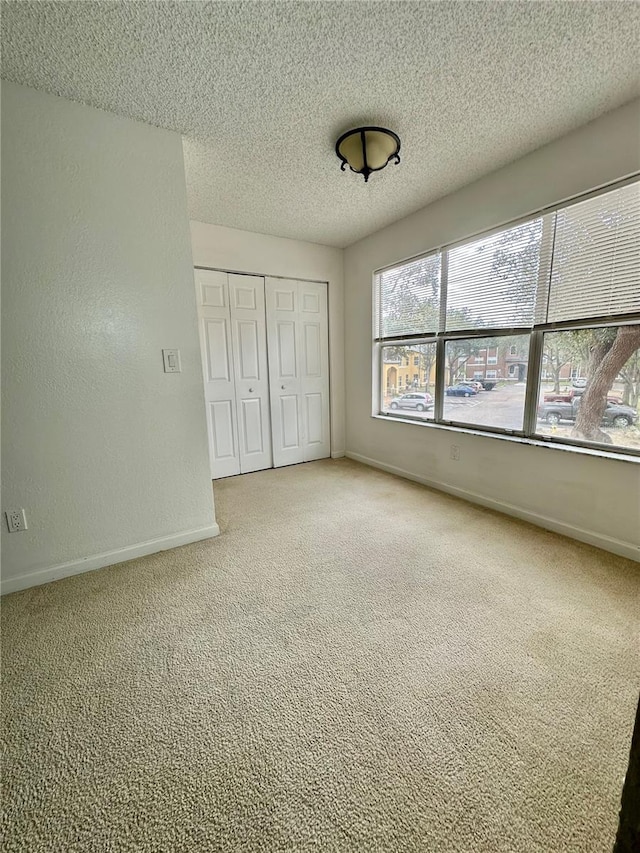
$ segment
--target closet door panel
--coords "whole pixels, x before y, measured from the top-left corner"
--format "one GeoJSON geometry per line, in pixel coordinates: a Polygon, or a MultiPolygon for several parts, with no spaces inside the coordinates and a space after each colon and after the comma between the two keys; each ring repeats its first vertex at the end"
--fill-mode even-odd
{"type": "Polygon", "coordinates": [[[266,285],[268,338],[275,467],[330,456],[328,358],[327,284],[267,278],[266,285]]]}
{"type": "Polygon", "coordinates": [[[230,360],[231,350],[229,344],[229,322],[227,318],[221,319],[203,319],[203,325],[206,354],[206,381],[213,383],[220,382],[233,383],[233,370],[230,360]]]}
{"type": "Polygon", "coordinates": [[[211,476],[215,479],[240,473],[240,469],[232,346],[231,341],[232,336],[227,273],[196,269],[195,278],[202,360],[211,470],[211,476]]]}
{"type": "Polygon", "coordinates": [[[299,421],[300,423],[298,400],[298,395],[281,395],[279,399],[280,407],[280,417],[281,431],[280,443],[282,448],[286,450],[299,450],[301,446],[299,431],[299,421]]]}
{"type": "Polygon", "coordinates": [[[267,277],[265,284],[267,327],[269,361],[270,398],[273,434],[273,454],[274,468],[304,461],[303,438],[301,434],[300,395],[298,328],[298,282],[267,277]]]}
{"type": "Polygon", "coordinates": [[[307,444],[310,446],[317,446],[322,444],[323,440],[323,430],[322,417],[323,403],[322,394],[318,393],[307,393],[305,396],[306,409],[305,413],[307,428],[307,444]]]}
{"type": "Polygon", "coordinates": [[[303,324],[303,344],[302,351],[304,360],[303,367],[303,380],[322,378],[321,353],[321,346],[320,342],[321,334],[321,324],[314,322],[307,322],[303,324]]]}
{"type": "Polygon", "coordinates": [[[276,334],[277,346],[275,354],[277,359],[278,377],[282,380],[291,380],[297,384],[297,357],[296,334],[296,325],[294,321],[286,321],[276,321],[276,334]]]}
{"type": "Polygon", "coordinates": [[[260,347],[258,321],[254,320],[240,320],[236,322],[238,361],[236,368],[236,381],[260,380],[259,348],[260,347]]]}
{"type": "Polygon", "coordinates": [[[212,427],[212,438],[216,460],[221,463],[231,460],[237,461],[237,453],[233,413],[234,401],[230,400],[221,400],[209,404],[212,427]]]}
{"type": "Polygon", "coordinates": [[[262,405],[260,399],[253,398],[242,401],[242,435],[244,443],[243,451],[245,456],[249,456],[253,454],[262,454],[265,450],[265,441],[264,430],[262,429],[263,411],[262,405]]]}
{"type": "Polygon", "coordinates": [[[329,384],[327,290],[327,284],[300,281],[299,286],[299,336],[301,353],[300,364],[302,393],[304,398],[302,409],[303,425],[303,456],[305,462],[330,456],[329,384]]]}
{"type": "Polygon", "coordinates": [[[267,363],[267,348],[265,320],[264,278],[256,276],[229,274],[229,288],[233,351],[240,465],[241,474],[272,467],[271,429],[269,403],[269,381],[267,363]]]}

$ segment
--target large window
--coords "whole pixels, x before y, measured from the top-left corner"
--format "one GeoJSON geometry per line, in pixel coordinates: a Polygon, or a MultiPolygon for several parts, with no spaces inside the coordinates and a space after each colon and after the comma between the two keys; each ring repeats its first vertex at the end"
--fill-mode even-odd
{"type": "Polygon", "coordinates": [[[635,181],[467,241],[447,247],[375,274],[374,348],[379,391],[373,412],[392,418],[409,419],[533,437],[546,441],[578,444],[640,454],[638,411],[640,392],[640,184],[635,181]]]}

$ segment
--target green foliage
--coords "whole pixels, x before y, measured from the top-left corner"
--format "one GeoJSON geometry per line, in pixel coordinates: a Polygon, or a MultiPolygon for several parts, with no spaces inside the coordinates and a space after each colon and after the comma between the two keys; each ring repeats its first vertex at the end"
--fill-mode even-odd
{"type": "Polygon", "coordinates": [[[380,277],[380,291],[382,330],[382,336],[391,336],[405,334],[436,332],[439,327],[440,305],[440,255],[426,257],[394,269],[383,272],[380,277]]]}
{"type": "Polygon", "coordinates": [[[514,303],[513,324],[532,323],[534,312],[540,265],[540,252],[544,221],[540,218],[523,223],[501,233],[495,242],[492,269],[492,277],[504,283],[504,295],[514,303]]]}
{"type": "Polygon", "coordinates": [[[638,349],[626,363],[620,372],[619,377],[623,384],[623,402],[637,409],[640,398],[640,349],[638,349]]]}

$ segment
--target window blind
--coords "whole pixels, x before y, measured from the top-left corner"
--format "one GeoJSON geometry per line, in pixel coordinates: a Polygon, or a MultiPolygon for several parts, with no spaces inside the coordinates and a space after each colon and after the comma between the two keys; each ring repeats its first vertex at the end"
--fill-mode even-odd
{"type": "Polygon", "coordinates": [[[454,331],[487,328],[529,328],[533,326],[540,265],[543,219],[540,217],[454,248],[448,252],[448,283],[445,328],[441,331],[454,331]]]}
{"type": "Polygon", "coordinates": [[[640,184],[634,183],[615,190],[599,195],[557,211],[547,315],[537,322],[557,322],[636,312],[640,312],[640,184]]]}
{"type": "Polygon", "coordinates": [[[376,313],[378,321],[377,337],[388,337],[417,334],[433,334],[438,332],[440,305],[441,257],[439,252],[381,272],[377,277],[377,298],[376,313]]]}

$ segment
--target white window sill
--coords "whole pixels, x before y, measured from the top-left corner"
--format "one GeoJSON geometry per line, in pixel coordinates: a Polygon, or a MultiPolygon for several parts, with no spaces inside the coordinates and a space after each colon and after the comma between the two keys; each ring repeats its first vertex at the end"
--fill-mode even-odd
{"type": "Polygon", "coordinates": [[[388,422],[409,424],[414,426],[474,435],[483,438],[503,440],[515,443],[603,458],[640,464],[640,456],[619,452],[614,452],[552,441],[548,441],[516,435],[485,431],[476,428],[445,424],[441,424],[393,415],[372,414],[371,417],[377,420],[388,422]]]}

